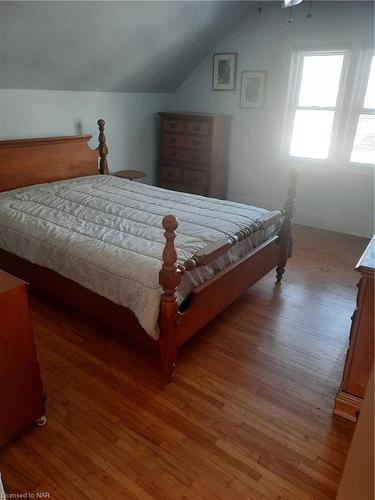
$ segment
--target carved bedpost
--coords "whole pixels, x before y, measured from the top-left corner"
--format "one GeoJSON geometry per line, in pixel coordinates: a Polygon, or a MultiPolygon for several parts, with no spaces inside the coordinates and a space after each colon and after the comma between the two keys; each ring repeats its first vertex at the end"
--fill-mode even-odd
{"type": "Polygon", "coordinates": [[[276,269],[277,278],[276,280],[276,284],[280,283],[283,276],[288,258],[291,257],[293,241],[292,234],[292,227],[296,204],[296,186],[299,173],[298,169],[292,169],[290,176],[290,182],[286,201],[283,207],[284,221],[280,233],[280,254],[279,263],[276,269]]]}
{"type": "Polygon", "coordinates": [[[163,372],[169,382],[172,378],[177,356],[177,329],[179,320],[178,305],[176,300],[175,291],[181,281],[181,272],[176,265],[177,259],[177,253],[174,244],[174,240],[176,236],[175,230],[178,228],[178,222],[175,216],[171,215],[166,215],[161,222],[165,230],[164,234],[166,241],[163,253],[163,263],[162,268],[159,273],[159,282],[164,292],[162,296],[161,301],[159,320],[160,333],[159,344],[163,372]]]}
{"type": "Polygon", "coordinates": [[[106,143],[106,137],[104,132],[105,122],[103,119],[99,119],[97,122],[99,130],[99,144],[98,149],[100,158],[99,167],[99,173],[102,174],[108,174],[109,172],[107,159],[106,158],[108,153],[108,149],[106,143]]]}

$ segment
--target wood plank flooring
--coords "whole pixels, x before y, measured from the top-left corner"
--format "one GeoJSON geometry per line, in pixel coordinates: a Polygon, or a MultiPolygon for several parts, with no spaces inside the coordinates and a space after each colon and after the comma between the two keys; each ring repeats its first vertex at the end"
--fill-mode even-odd
{"type": "Polygon", "coordinates": [[[95,325],[55,301],[35,293],[31,295],[32,319],[47,400],[48,426],[27,431],[0,451],[0,469],[7,493],[49,492],[52,499],[285,499],[326,499],[335,497],[353,429],[352,424],[332,415],[335,394],[340,382],[355,298],[357,275],[352,269],[367,243],[364,239],[300,226],[296,228],[295,256],[289,262],[282,286],[275,287],[273,273],[251,289],[180,350],[175,381],[167,386],[161,380],[155,355],[130,344],[121,337],[95,325]]]}

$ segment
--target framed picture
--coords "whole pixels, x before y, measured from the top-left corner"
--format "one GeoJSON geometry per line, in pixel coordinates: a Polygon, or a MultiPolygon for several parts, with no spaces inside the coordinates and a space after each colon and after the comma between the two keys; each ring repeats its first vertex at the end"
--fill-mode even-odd
{"type": "Polygon", "coordinates": [[[236,75],[237,53],[224,53],[220,54],[213,54],[213,73],[212,90],[235,90],[236,82],[236,75]]]}
{"type": "Polygon", "coordinates": [[[259,72],[251,71],[243,71],[241,77],[241,82],[240,105],[241,108],[263,108],[266,77],[266,71],[259,72]]]}

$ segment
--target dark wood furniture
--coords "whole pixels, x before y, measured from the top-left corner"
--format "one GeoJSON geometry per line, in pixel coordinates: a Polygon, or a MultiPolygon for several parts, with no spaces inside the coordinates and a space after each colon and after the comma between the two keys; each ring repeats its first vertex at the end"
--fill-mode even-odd
{"type": "Polygon", "coordinates": [[[369,378],[374,362],[374,287],[375,265],[375,239],[374,236],[355,268],[361,275],[358,285],[358,289],[356,309],[352,317],[352,323],[349,340],[349,345],[346,358],[342,382],[338,393],[336,397],[334,413],[353,421],[357,420],[359,414],[369,378]]]}
{"type": "Polygon", "coordinates": [[[41,424],[45,423],[44,399],[39,367],[37,360],[33,334],[30,323],[26,289],[26,283],[0,270],[0,446],[2,446],[34,422],[41,424]]]}
{"type": "MultiPolygon", "coordinates": [[[[166,215],[162,221],[166,242],[163,254],[163,264],[158,278],[163,292],[161,300],[159,317],[160,335],[157,341],[152,340],[141,327],[134,314],[128,309],[115,304],[50,270],[32,263],[0,249],[0,266],[29,281],[36,286],[113,327],[145,341],[160,351],[163,372],[169,381],[173,372],[179,347],[219,313],[249,287],[274,268],[277,272],[277,284],[281,281],[292,246],[292,222],[295,209],[297,172],[293,171],[286,201],[283,210],[271,213],[264,223],[254,223],[229,237],[210,245],[191,257],[182,265],[177,265],[177,255],[174,243],[178,222],[173,215],[166,215]],[[205,266],[228,251],[230,247],[281,216],[281,212],[284,217],[280,232],[194,290],[190,297],[189,306],[179,311],[175,293],[184,273],[197,267],[205,266]]],[[[104,121],[99,119],[100,145],[96,153],[87,147],[90,135],[82,136],[24,140],[0,141],[0,191],[42,182],[98,173],[98,153],[100,157],[99,172],[104,173],[108,171],[106,160],[107,150],[103,133],[104,121]]]]}
{"type": "Polygon", "coordinates": [[[161,148],[159,166],[159,185],[164,188],[196,194],[225,199],[227,186],[229,128],[230,116],[189,113],[159,113],[161,120],[161,148]]]}
{"type": "Polygon", "coordinates": [[[114,173],[114,175],[118,177],[127,179],[132,180],[140,179],[146,177],[146,173],[142,171],[138,170],[122,170],[114,173]]]}

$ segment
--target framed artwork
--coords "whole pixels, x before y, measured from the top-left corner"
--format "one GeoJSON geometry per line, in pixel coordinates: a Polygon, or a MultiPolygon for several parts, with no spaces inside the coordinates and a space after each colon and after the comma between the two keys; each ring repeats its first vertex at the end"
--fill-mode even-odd
{"type": "Polygon", "coordinates": [[[236,82],[236,75],[237,53],[223,53],[219,54],[213,54],[213,67],[212,90],[235,90],[236,82]]]}
{"type": "Polygon", "coordinates": [[[263,108],[266,77],[266,71],[243,71],[241,77],[241,82],[240,105],[241,108],[263,108]]]}

